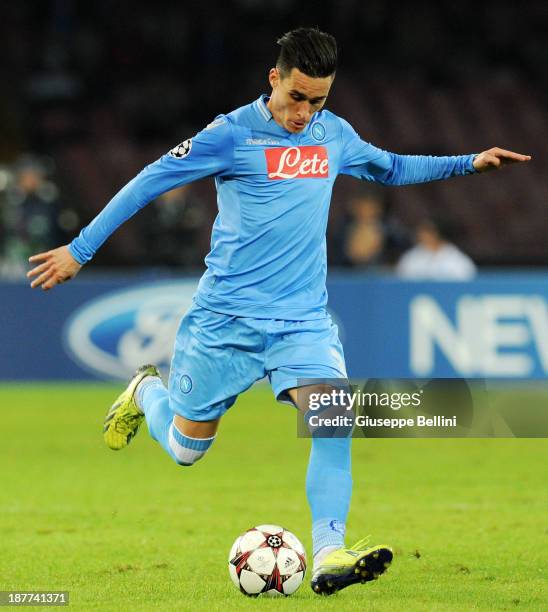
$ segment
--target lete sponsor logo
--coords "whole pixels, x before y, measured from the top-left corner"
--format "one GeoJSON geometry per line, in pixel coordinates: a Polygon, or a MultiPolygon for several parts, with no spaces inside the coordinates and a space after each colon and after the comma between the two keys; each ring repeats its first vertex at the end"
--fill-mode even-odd
{"type": "Polygon", "coordinates": [[[327,178],[329,175],[329,170],[327,150],[325,146],[304,146],[298,147],[294,147],[265,149],[268,178],[274,180],[300,178],[327,178]]]}
{"type": "Polygon", "coordinates": [[[64,329],[64,344],[69,355],[82,367],[102,377],[127,380],[140,364],[154,363],[167,372],[171,358],[175,337],[181,318],[192,305],[192,297],[197,287],[197,281],[165,281],[110,293],[84,304],[67,322],[64,329]]]}

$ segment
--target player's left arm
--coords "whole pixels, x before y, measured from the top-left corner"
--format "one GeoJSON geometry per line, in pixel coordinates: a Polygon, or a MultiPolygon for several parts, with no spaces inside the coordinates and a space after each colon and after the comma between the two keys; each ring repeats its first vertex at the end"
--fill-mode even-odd
{"type": "Polygon", "coordinates": [[[495,147],[478,154],[450,156],[404,155],[388,152],[362,140],[346,121],[341,120],[342,130],[342,151],[340,173],[347,174],[366,180],[379,182],[388,185],[402,185],[420,183],[494,170],[509,164],[527,162],[532,157],[495,147]]]}

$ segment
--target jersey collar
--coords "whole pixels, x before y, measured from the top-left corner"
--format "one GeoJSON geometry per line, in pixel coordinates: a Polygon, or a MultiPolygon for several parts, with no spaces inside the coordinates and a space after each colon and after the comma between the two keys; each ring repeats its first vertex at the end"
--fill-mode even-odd
{"type": "Polygon", "coordinates": [[[270,111],[267,106],[267,102],[270,98],[266,94],[262,94],[259,98],[255,103],[255,105],[259,113],[266,122],[268,122],[273,119],[272,113],[270,111]]]}

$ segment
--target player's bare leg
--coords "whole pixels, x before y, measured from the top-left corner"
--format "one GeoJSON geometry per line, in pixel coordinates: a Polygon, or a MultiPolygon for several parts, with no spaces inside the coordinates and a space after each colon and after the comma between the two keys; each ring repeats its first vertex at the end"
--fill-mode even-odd
{"type": "MultiPolygon", "coordinates": [[[[341,437],[323,437],[313,434],[311,451],[306,484],[308,500],[311,508],[313,527],[313,543],[314,565],[311,586],[314,591],[319,594],[329,595],[350,585],[374,580],[384,572],[391,563],[393,554],[390,548],[384,545],[367,546],[367,539],[360,540],[351,549],[344,546],[345,525],[349,507],[352,485],[350,468],[351,428],[341,437]]],[[[329,393],[335,389],[329,385],[313,385],[288,391],[290,398],[305,416],[309,411],[311,393],[329,393]]]]}
{"type": "Polygon", "coordinates": [[[179,415],[175,415],[174,422],[178,430],[187,436],[200,439],[208,438],[215,436],[221,419],[201,422],[193,421],[179,415]]]}

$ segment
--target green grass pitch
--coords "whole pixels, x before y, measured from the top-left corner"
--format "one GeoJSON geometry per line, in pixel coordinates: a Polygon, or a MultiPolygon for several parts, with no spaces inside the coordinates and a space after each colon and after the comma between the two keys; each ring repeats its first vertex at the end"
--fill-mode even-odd
{"type": "Polygon", "coordinates": [[[347,534],[349,543],[371,532],[374,543],[392,544],[396,555],[390,571],[376,582],[355,586],[329,598],[320,598],[309,589],[308,580],[292,598],[270,600],[245,598],[234,588],[227,573],[226,558],[234,538],[248,527],[265,522],[281,523],[296,533],[310,550],[309,513],[303,489],[309,441],[295,438],[296,422],[292,409],[274,402],[269,388],[259,386],[242,396],[224,419],[218,437],[207,457],[192,468],[178,468],[147,434],[146,424],[128,449],[115,453],[103,446],[102,416],[121,387],[97,384],[35,385],[0,386],[0,590],[70,590],[70,609],[87,610],[417,610],[544,610],[548,600],[545,571],[548,566],[548,493],[546,440],[511,439],[447,440],[355,440],[353,451],[354,492],[347,534]]]}

